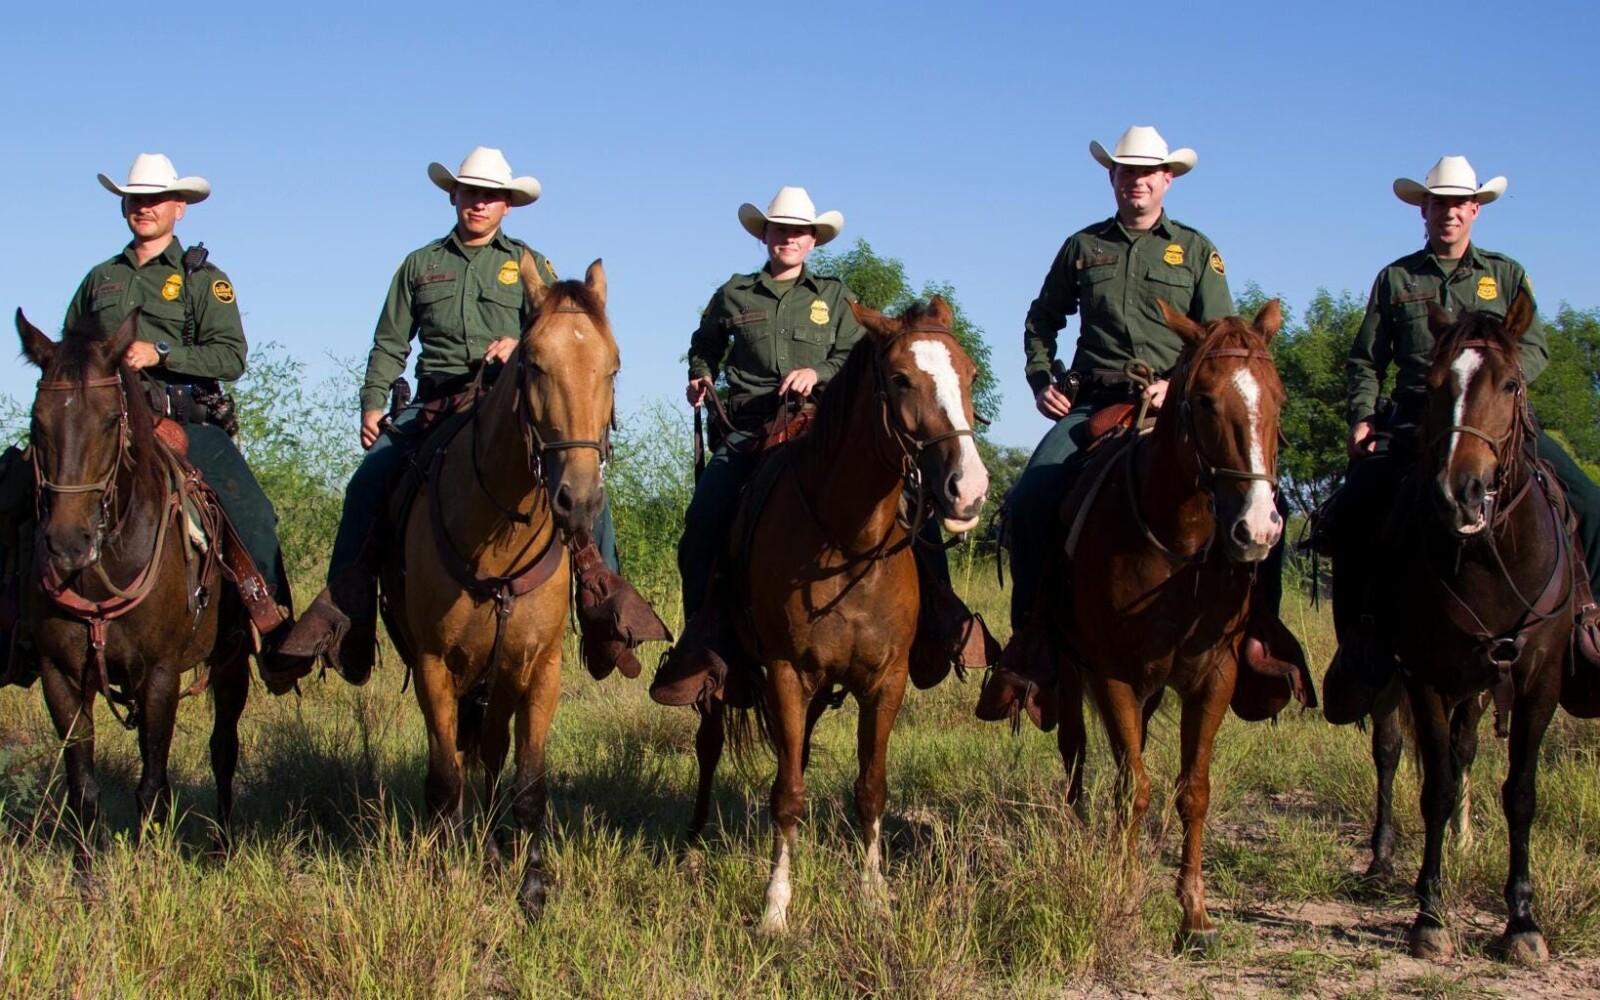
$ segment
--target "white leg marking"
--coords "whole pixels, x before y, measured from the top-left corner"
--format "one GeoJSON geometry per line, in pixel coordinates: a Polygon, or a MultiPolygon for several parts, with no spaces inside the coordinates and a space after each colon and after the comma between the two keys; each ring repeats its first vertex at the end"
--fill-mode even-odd
{"type": "MultiPolygon", "coordinates": [[[[1482,363],[1483,357],[1476,348],[1470,348],[1462,351],[1451,365],[1454,380],[1453,388],[1456,395],[1453,413],[1453,425],[1462,426],[1468,389],[1474,376],[1482,363]]],[[[1459,432],[1452,432],[1445,467],[1448,469],[1453,460],[1454,452],[1461,436],[1459,432]]]]}
{"type": "MultiPolygon", "coordinates": [[[[955,372],[951,353],[946,345],[937,341],[921,340],[910,344],[910,350],[917,366],[929,375],[935,386],[936,400],[955,430],[970,430],[963,406],[959,380],[955,372]]],[[[962,436],[956,439],[959,444],[961,457],[959,493],[956,504],[963,510],[971,509],[981,501],[988,491],[988,476],[972,436],[962,436]]]]}
{"type": "Polygon", "coordinates": [[[881,909],[887,908],[888,894],[887,883],[882,872],[881,819],[874,821],[865,833],[866,845],[864,861],[860,877],[860,886],[868,903],[881,909]]]}
{"type": "MultiPolygon", "coordinates": [[[[1263,481],[1251,481],[1247,491],[1244,519],[1254,543],[1270,547],[1276,543],[1282,529],[1281,522],[1273,518],[1276,512],[1271,485],[1263,481]]],[[[1249,425],[1249,472],[1263,476],[1269,473],[1265,459],[1265,449],[1261,431],[1260,400],[1260,388],[1253,374],[1246,368],[1240,368],[1233,377],[1234,385],[1246,405],[1249,425]]]]}
{"type": "Polygon", "coordinates": [[[787,931],[786,911],[792,896],[792,888],[790,882],[791,848],[787,839],[779,832],[776,837],[772,871],[766,894],[766,907],[761,924],[762,932],[770,934],[781,934],[787,931]]]}

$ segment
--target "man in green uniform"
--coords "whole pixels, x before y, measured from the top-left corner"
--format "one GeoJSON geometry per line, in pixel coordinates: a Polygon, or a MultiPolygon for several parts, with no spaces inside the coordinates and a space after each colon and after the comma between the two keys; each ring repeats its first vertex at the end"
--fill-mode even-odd
{"type": "MultiPolygon", "coordinates": [[[[1471,233],[1482,206],[1495,201],[1506,189],[1506,178],[1496,176],[1480,186],[1467,158],[1447,155],[1438,161],[1422,183],[1402,177],[1392,189],[1403,202],[1420,208],[1427,234],[1426,246],[1387,265],[1375,279],[1362,326],[1348,356],[1351,467],[1330,515],[1335,625],[1340,644],[1325,678],[1323,714],[1337,724],[1354,722],[1371,712],[1374,699],[1393,674],[1393,654],[1381,646],[1373,621],[1383,610],[1372,606],[1368,588],[1382,562],[1380,529],[1416,456],[1391,450],[1387,442],[1405,440],[1422,415],[1434,342],[1428,326],[1428,306],[1437,305],[1453,316],[1470,309],[1504,317],[1513,298],[1534,293],[1524,269],[1515,260],[1472,244],[1471,233]],[[1387,405],[1380,405],[1381,384],[1391,364],[1396,372],[1387,405]]],[[[1577,518],[1588,580],[1600,580],[1600,491],[1550,435],[1540,431],[1535,445],[1539,457],[1551,464],[1577,518]]],[[[1548,339],[1536,316],[1520,343],[1520,359],[1527,384],[1536,379],[1548,363],[1548,339]]],[[[1579,626],[1593,630],[1600,618],[1591,595],[1580,590],[1579,626]]],[[[1577,644],[1592,655],[1593,642],[1577,644]]]]}
{"type": "MultiPolygon", "coordinates": [[[[762,432],[788,397],[815,397],[843,365],[863,333],[848,305],[857,297],[840,279],[817,275],[804,264],[812,250],[833,240],[843,228],[843,215],[836,211],[818,213],[804,188],[783,187],[764,212],[748,202],[738,208],[740,226],[763,243],[767,260],[761,271],[733,276],[714,293],[690,342],[687,402],[698,407],[713,393],[718,371],[726,372],[729,413],[735,428],[722,439],[695,486],[678,549],[686,627],[683,636],[659,669],[651,685],[652,698],[665,705],[686,705],[721,696],[727,676],[726,652],[734,643],[722,596],[713,589],[713,573],[719,549],[736,514],[742,487],[758,464],[762,432]]],[[[917,548],[924,589],[922,613],[942,652],[957,656],[981,625],[950,591],[943,549],[917,548]]],[[[931,521],[923,533],[937,545],[939,528],[931,521]]]]}
{"type": "MultiPolygon", "coordinates": [[[[437,161],[428,166],[429,179],[449,194],[457,221],[450,232],[406,256],[396,273],[379,318],[360,395],[360,440],[367,453],[349,482],[324,590],[307,610],[284,648],[304,656],[323,655],[350,683],[361,684],[369,677],[375,653],[377,567],[368,541],[404,465],[424,439],[423,406],[469,389],[477,363],[497,367],[511,357],[531,319],[518,271],[524,252],[531,254],[542,277],[553,283],[558,278],[550,260],[502,231],[501,223],[508,210],[533,203],[542,191],[535,177],[516,177],[500,150],[478,146],[454,174],[437,161]],[[413,338],[419,342],[417,399],[383,426],[390,388],[405,370],[413,338]]],[[[614,574],[617,564],[609,504],[601,509],[594,534],[606,567],[614,574]]],[[[638,596],[617,576],[609,586],[624,588],[630,601],[638,596]]],[[[589,571],[585,559],[573,560],[580,576],[589,571]]]]}
{"type": "MultiPolygon", "coordinates": [[[[64,329],[108,338],[134,309],[141,310],[137,339],[127,350],[123,361],[165,392],[171,417],[182,424],[188,440],[188,457],[215,492],[267,588],[263,594],[257,586],[242,594],[248,602],[266,606],[257,622],[278,625],[263,636],[262,676],[275,691],[277,677],[302,667],[299,662],[276,655],[291,623],[292,601],[277,540],[275,512],[224,426],[231,422],[231,399],[223,394],[220,383],[237,380],[245,370],[247,346],[233,284],[199,246],[187,254],[173,232],[189,206],[208,198],[211,186],[201,177],[180,177],[164,154],[139,154],[124,185],[98,174],[99,184],[120,197],[121,212],[133,238],[120,254],[92,268],[67,307],[64,329]]],[[[31,668],[19,663],[20,680],[31,680],[31,668]]]]}
{"type": "MultiPolygon", "coordinates": [[[[1190,148],[1172,150],[1153,127],[1128,128],[1111,152],[1091,141],[1090,154],[1107,169],[1117,208],[1116,215],[1070,235],[1056,256],[1025,321],[1026,376],[1040,413],[1054,421],[1009,495],[1013,638],[979,699],[978,714],[985,719],[1006,718],[1054,681],[1055,660],[1036,639],[1044,627],[1034,616],[1049,558],[1059,558],[1065,541],[1058,510],[1072,482],[1072,457],[1085,447],[1088,419],[1103,407],[1144,397],[1153,409],[1162,403],[1183,342],[1164,323],[1157,301],[1202,324],[1234,313],[1222,256],[1207,236],[1169,217],[1162,206],[1171,183],[1194,167],[1197,156],[1190,148]],[[1061,372],[1056,362],[1058,334],[1073,313],[1082,317],[1071,372],[1061,372]]],[[[1282,555],[1281,541],[1261,575],[1266,592],[1253,602],[1248,653],[1257,663],[1269,652],[1292,664],[1304,663],[1297,642],[1276,620],[1282,555]]]]}

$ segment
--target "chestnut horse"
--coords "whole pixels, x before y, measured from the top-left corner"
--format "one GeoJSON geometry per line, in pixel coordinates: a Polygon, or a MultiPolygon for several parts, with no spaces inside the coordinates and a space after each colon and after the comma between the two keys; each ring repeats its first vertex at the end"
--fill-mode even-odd
{"type": "Polygon", "coordinates": [[[571,601],[571,569],[562,535],[590,530],[603,502],[602,467],[608,447],[619,353],[605,313],[606,279],[600,260],[590,265],[585,280],[545,284],[528,254],[520,262],[524,293],[535,315],[503,371],[468,418],[438,432],[448,436],[426,462],[425,479],[404,523],[400,560],[386,557],[381,571],[390,628],[416,682],[416,694],[428,729],[429,759],[425,798],[432,814],[455,831],[462,827],[465,768],[475,756],[484,766],[488,822],[484,847],[493,865],[502,859],[498,838],[499,778],[516,721],[515,771],[510,790],[510,810],[531,839],[517,899],[530,918],[542,911],[546,894],[540,838],[546,800],[546,738],[561,692],[561,649],[571,601]]]}
{"type": "Polygon", "coordinates": [[[1128,440],[1109,462],[1075,532],[1078,547],[1069,562],[1070,603],[1052,602],[1053,633],[1065,637],[1059,694],[1060,750],[1070,779],[1069,803],[1080,809],[1086,736],[1082,703],[1085,686],[1099,708],[1119,771],[1119,789],[1130,857],[1152,794],[1142,755],[1150,719],[1169,686],[1181,699],[1181,760],[1177,804],[1185,831],[1176,891],[1183,911],[1177,941],[1179,951],[1211,948],[1217,935],[1206,912],[1202,866],[1204,824],[1209,804],[1209,767],[1215,735],[1233,696],[1255,567],[1279,540],[1283,526],[1274,506],[1279,417],[1285,394],[1266,344],[1282,325],[1279,304],[1273,299],[1248,324],[1234,316],[1201,325],[1160,303],[1166,324],[1185,342],[1152,432],[1128,440]]]}
{"type": "MultiPolygon", "coordinates": [[[[1454,953],[1445,925],[1440,871],[1446,827],[1461,802],[1487,694],[1510,713],[1509,772],[1501,793],[1511,841],[1505,893],[1509,921],[1494,947],[1507,957],[1523,962],[1544,961],[1549,952],[1532,912],[1529,848],[1540,744],[1557,705],[1564,667],[1571,652],[1573,578],[1585,569],[1571,554],[1559,485],[1537,465],[1518,344],[1534,319],[1531,297],[1521,295],[1511,303],[1504,321],[1483,312],[1466,312],[1453,322],[1437,305],[1429,310],[1429,327],[1436,341],[1427,383],[1427,406],[1417,434],[1422,456],[1403,488],[1389,530],[1399,543],[1394,560],[1379,580],[1383,607],[1395,609],[1383,622],[1399,658],[1401,682],[1415,727],[1423,774],[1421,803],[1425,827],[1424,854],[1416,885],[1419,909],[1408,938],[1416,957],[1445,959],[1454,953]]],[[[1392,780],[1398,740],[1388,766],[1379,758],[1380,787],[1392,780]]],[[[1396,727],[1392,718],[1377,718],[1379,726],[1396,727]]]]}
{"type": "MultiPolygon", "coordinates": [[[[894,319],[855,303],[850,307],[866,332],[821,396],[809,434],[775,453],[765,503],[740,514],[748,541],[732,585],[745,604],[736,619],[741,646],[764,668],[756,710],[778,761],[771,795],[774,847],[762,929],[770,933],[784,932],[791,895],[790,872],[805,797],[804,776],[813,726],[832,697],[850,693],[859,705],[856,805],[865,846],[861,885],[871,898],[887,901],[881,865],[881,819],[887,799],[886,763],[889,735],[904,694],[920,599],[912,543],[915,532],[901,517],[901,498],[910,488],[918,523],[931,502],[948,532],[963,533],[975,527],[989,484],[974,441],[971,387],[977,368],[951,333],[952,312],[937,295],[894,319]]],[[[721,754],[725,710],[719,702],[704,711],[697,743],[701,773],[694,826],[705,822],[712,776],[721,754]]]]}
{"type": "MultiPolygon", "coordinates": [[[[46,702],[58,735],[66,742],[67,808],[80,827],[77,861],[85,876],[92,857],[98,795],[94,772],[94,697],[102,693],[126,726],[137,729],[142,767],[136,795],[141,822],[168,820],[173,801],[167,766],[184,671],[207,661],[215,714],[210,744],[220,836],[226,844],[238,750],[237,725],[248,695],[248,624],[216,558],[188,559],[185,496],[195,488],[154,430],[155,417],[138,375],[121,361],[138,332],[139,312],[133,312],[108,339],[69,329],[58,344],[30,324],[19,309],[15,319],[26,357],[43,371],[32,410],[30,437],[38,511],[32,569],[24,589],[24,610],[31,622],[46,702]]],[[[223,544],[210,532],[210,551],[223,544]]],[[[206,682],[197,680],[188,691],[201,691],[206,682]]]]}

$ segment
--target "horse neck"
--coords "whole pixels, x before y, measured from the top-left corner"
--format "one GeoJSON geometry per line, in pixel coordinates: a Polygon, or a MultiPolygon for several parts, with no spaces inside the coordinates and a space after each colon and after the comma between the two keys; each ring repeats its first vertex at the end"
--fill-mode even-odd
{"type": "Polygon", "coordinates": [[[1179,400],[1169,394],[1166,407],[1158,416],[1156,425],[1146,439],[1145,445],[1132,456],[1140,486],[1138,495],[1132,498],[1149,528],[1164,545],[1176,552],[1194,552],[1205,546],[1215,531],[1215,519],[1207,490],[1202,486],[1198,457],[1192,442],[1186,443],[1179,418],[1179,400]]]}
{"type": "Polygon", "coordinates": [[[485,550],[505,547],[508,562],[516,563],[523,543],[537,541],[553,529],[548,498],[535,463],[529,457],[529,439],[524,428],[528,409],[519,401],[520,385],[513,366],[509,365],[485,395],[451,447],[453,453],[443,465],[443,479],[453,482],[444,516],[452,538],[463,552],[484,554],[485,550]],[[508,517],[502,506],[530,516],[526,525],[508,517]]]}
{"type": "Polygon", "coordinates": [[[826,404],[848,404],[843,412],[820,415],[810,435],[800,441],[793,466],[804,498],[832,540],[853,548],[868,547],[882,541],[897,511],[903,480],[901,470],[890,463],[898,461],[901,449],[886,426],[886,415],[878,398],[873,378],[860,378],[849,401],[827,397],[826,404]]]}

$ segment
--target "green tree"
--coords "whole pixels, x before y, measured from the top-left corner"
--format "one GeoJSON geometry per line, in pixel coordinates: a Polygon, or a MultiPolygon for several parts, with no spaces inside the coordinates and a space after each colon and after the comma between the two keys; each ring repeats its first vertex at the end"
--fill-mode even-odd
{"type": "Polygon", "coordinates": [[[1546,323],[1550,346],[1550,362],[1545,371],[1529,388],[1529,396],[1535,412],[1545,427],[1561,439],[1577,458],[1591,464],[1600,462],[1600,309],[1580,311],[1563,304],[1554,319],[1546,323]]]}

